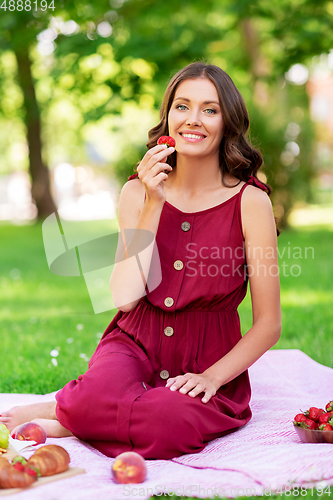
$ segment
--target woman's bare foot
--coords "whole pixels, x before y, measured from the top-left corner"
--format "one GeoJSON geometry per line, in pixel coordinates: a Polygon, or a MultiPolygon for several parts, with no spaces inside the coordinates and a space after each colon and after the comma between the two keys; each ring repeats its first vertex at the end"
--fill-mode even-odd
{"type": "Polygon", "coordinates": [[[56,401],[52,401],[48,402],[38,403],[28,405],[16,406],[7,411],[2,412],[0,419],[0,423],[5,424],[8,429],[9,429],[11,433],[14,428],[24,423],[29,422],[35,419],[41,419],[56,420],[55,407],[56,409],[56,401]]]}
{"type": "MultiPolygon", "coordinates": [[[[57,438],[73,436],[73,434],[68,430],[61,425],[58,420],[51,419],[47,419],[37,418],[32,420],[32,422],[34,422],[39,425],[40,425],[45,429],[47,436],[48,437],[53,438],[57,438]]],[[[18,428],[20,424],[18,426],[14,428],[12,434],[14,434],[18,428]]]]}

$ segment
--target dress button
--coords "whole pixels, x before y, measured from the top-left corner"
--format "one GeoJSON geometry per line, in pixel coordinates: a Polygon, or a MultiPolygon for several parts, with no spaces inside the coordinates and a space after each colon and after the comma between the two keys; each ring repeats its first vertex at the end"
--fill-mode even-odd
{"type": "Polygon", "coordinates": [[[169,337],[173,335],[174,333],[174,329],[171,327],[169,326],[164,329],[164,334],[169,337]]]}
{"type": "Polygon", "coordinates": [[[181,229],[185,232],[189,231],[191,227],[190,223],[186,221],[184,222],[182,222],[181,227],[181,229]]]}
{"type": "Polygon", "coordinates": [[[172,306],[174,303],[174,299],[170,297],[167,297],[164,302],[165,306],[169,307],[173,307],[172,306]]]}
{"type": "Polygon", "coordinates": [[[178,260],[174,262],[174,268],[177,270],[182,270],[184,266],[183,262],[180,260],[178,260]]]}
{"type": "Polygon", "coordinates": [[[169,372],[166,370],[162,370],[160,373],[160,377],[163,379],[165,379],[169,378],[169,372]]]}

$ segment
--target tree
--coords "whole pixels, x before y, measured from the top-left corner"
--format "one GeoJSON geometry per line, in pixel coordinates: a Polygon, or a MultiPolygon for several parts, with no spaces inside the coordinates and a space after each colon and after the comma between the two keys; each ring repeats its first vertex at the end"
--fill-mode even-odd
{"type": "MultiPolygon", "coordinates": [[[[9,6],[2,7],[5,11],[0,18],[0,50],[4,51],[9,50],[15,54],[17,65],[17,79],[23,94],[24,118],[27,142],[29,149],[29,169],[32,185],[32,196],[35,200],[38,211],[38,218],[43,219],[56,210],[56,207],[50,192],[49,171],[42,157],[41,124],[39,104],[36,99],[35,84],[32,71],[31,49],[36,46],[38,34],[47,29],[51,18],[54,13],[54,0],[37,2],[38,8],[37,10],[35,2],[25,2],[24,6],[30,10],[15,11],[9,6]]],[[[62,0],[59,12],[66,19],[73,15],[78,18],[85,29],[91,16],[102,17],[107,8],[107,3],[99,3],[99,9],[91,9],[87,2],[66,2],[66,9],[62,0]]]]}
{"type": "MultiPolygon", "coordinates": [[[[114,115],[121,113],[125,102],[141,103],[142,96],[148,95],[153,99],[155,108],[159,107],[166,82],[175,71],[194,60],[204,59],[219,65],[229,73],[244,96],[252,117],[252,135],[258,143],[263,145],[268,182],[273,186],[277,203],[288,210],[300,179],[306,180],[311,174],[309,149],[311,130],[308,118],[305,88],[297,88],[285,81],[284,75],[294,63],[308,63],[313,56],[329,50],[333,42],[333,10],[328,0],[237,0],[190,0],[162,2],[158,0],[102,0],[93,4],[80,0],[68,0],[57,5],[57,11],[15,12],[6,11],[0,18],[0,49],[14,51],[18,65],[18,78],[24,98],[25,118],[30,156],[30,170],[33,193],[41,218],[53,211],[54,207],[49,191],[48,169],[42,159],[40,133],[40,104],[36,101],[34,89],[35,82],[31,76],[31,51],[37,44],[36,36],[49,27],[52,17],[75,21],[79,27],[79,32],[68,37],[63,31],[57,33],[52,72],[55,88],[66,74],[73,80],[73,100],[99,85],[110,88],[112,96],[106,104],[103,100],[92,109],[82,111],[83,120],[98,120],[106,113],[114,115]],[[287,129],[290,124],[289,107],[303,109],[303,119],[295,112],[295,123],[301,127],[297,140],[303,144],[301,150],[302,168],[296,168],[298,159],[291,167],[281,160],[288,144],[287,129]],[[111,52],[115,70],[96,81],[95,72],[85,73],[80,70],[81,59],[98,52],[104,43],[106,59],[111,52]],[[101,36],[101,23],[113,30],[111,36],[101,36]],[[72,65],[68,69],[63,63],[71,56],[72,65]]],[[[127,159],[116,165],[121,181],[125,179],[144,149],[134,142],[126,146],[127,159]]]]}

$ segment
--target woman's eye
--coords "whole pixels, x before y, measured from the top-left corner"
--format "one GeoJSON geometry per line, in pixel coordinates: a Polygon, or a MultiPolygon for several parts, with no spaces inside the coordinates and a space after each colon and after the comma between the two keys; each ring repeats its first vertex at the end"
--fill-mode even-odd
{"type": "Polygon", "coordinates": [[[186,108],[186,106],[184,105],[177,105],[176,108],[177,109],[185,110],[186,108]]]}
{"type": "Polygon", "coordinates": [[[216,110],[214,109],[206,109],[206,112],[209,114],[216,114],[216,110]]]}

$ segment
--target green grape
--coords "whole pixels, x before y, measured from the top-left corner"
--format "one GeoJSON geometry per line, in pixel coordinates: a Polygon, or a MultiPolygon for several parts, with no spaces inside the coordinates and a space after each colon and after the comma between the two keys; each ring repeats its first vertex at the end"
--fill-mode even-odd
{"type": "Polygon", "coordinates": [[[4,424],[0,424],[0,447],[5,448],[7,448],[9,443],[9,436],[10,432],[4,424]]]}

